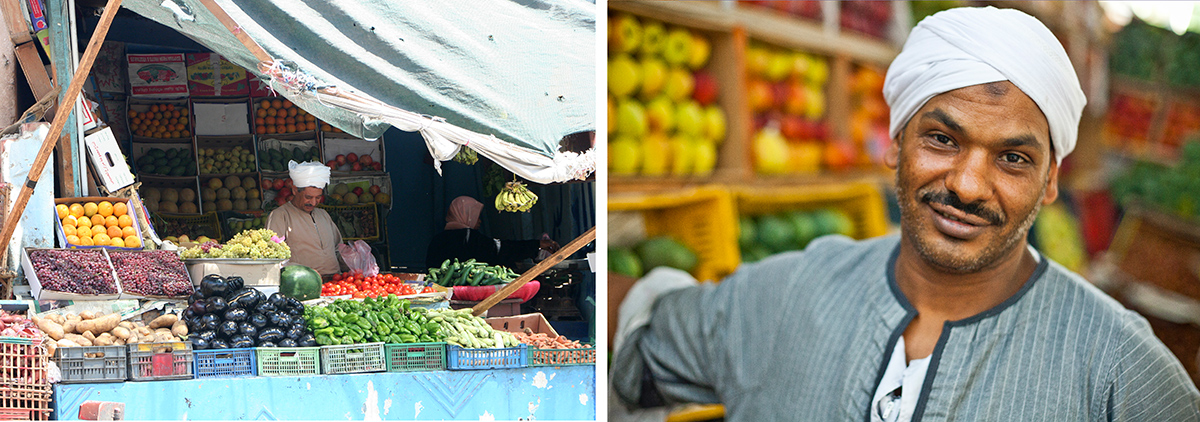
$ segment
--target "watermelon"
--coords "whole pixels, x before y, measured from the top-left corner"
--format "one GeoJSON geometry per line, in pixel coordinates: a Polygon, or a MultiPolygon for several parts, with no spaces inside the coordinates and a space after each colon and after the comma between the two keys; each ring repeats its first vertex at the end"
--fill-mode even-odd
{"type": "Polygon", "coordinates": [[[280,285],[279,292],[284,295],[301,301],[319,298],[322,284],[322,278],[316,271],[308,267],[300,265],[291,265],[284,267],[281,271],[280,285]]]}
{"type": "Polygon", "coordinates": [[[629,249],[610,246],[608,250],[608,267],[611,272],[635,278],[640,278],[643,274],[642,265],[638,257],[629,249]]]}
{"type": "Polygon", "coordinates": [[[697,265],[698,259],[695,253],[685,245],[669,237],[657,237],[644,241],[635,248],[637,253],[641,259],[643,271],[661,266],[665,266],[690,271],[697,265]]]}

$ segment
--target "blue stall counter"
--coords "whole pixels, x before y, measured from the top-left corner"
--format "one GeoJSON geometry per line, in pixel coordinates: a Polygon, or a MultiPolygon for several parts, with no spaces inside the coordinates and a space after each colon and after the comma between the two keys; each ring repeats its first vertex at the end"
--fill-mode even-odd
{"type": "Polygon", "coordinates": [[[596,366],[566,366],[487,370],[352,374],[276,377],[212,378],[190,380],[56,385],[54,403],[57,419],[78,420],[79,405],[88,400],[125,403],[125,420],[557,420],[595,420],[596,366]]]}

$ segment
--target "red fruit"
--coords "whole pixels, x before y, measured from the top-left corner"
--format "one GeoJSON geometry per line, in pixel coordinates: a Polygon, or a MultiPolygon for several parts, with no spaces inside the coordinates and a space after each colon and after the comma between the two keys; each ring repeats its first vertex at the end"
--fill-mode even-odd
{"type": "Polygon", "coordinates": [[[331,168],[331,170],[337,170],[340,165],[336,159],[332,160],[329,160],[326,164],[327,166],[331,168]]]}
{"type": "MultiPolygon", "coordinates": [[[[288,188],[294,187],[293,186],[293,181],[291,178],[287,178],[286,180],[285,178],[284,186],[288,188]]],[[[289,191],[289,195],[291,195],[290,190],[289,191]]]]}
{"type": "Polygon", "coordinates": [[[288,201],[286,197],[282,195],[280,195],[275,198],[275,202],[279,205],[283,205],[284,204],[288,201]]]}
{"type": "Polygon", "coordinates": [[[340,154],[335,157],[336,162],[339,166],[347,163],[347,159],[346,155],[342,154],[340,154]]]}
{"type": "Polygon", "coordinates": [[[383,166],[382,163],[378,162],[375,162],[371,165],[373,165],[374,170],[378,171],[382,171],[383,166]]]}
{"type": "Polygon", "coordinates": [[[699,71],[694,74],[694,83],[693,98],[703,106],[707,106],[711,104],[716,100],[718,93],[718,87],[715,78],[709,73],[705,71],[699,71]]]}
{"type": "Polygon", "coordinates": [[[283,189],[286,185],[286,180],[289,180],[287,179],[276,179],[273,183],[273,189],[277,191],[279,191],[283,189]]]}
{"type": "Polygon", "coordinates": [[[790,140],[807,140],[806,122],[802,117],[789,115],[785,115],[781,120],[781,125],[780,130],[784,137],[788,138],[790,140]]]}
{"type": "Polygon", "coordinates": [[[351,191],[356,195],[362,195],[363,193],[363,189],[360,187],[356,187],[351,191]]]}
{"type": "Polygon", "coordinates": [[[359,158],[359,162],[361,163],[365,166],[371,165],[373,161],[373,158],[369,155],[364,155],[360,157],[359,158]]]}
{"type": "Polygon", "coordinates": [[[359,158],[357,154],[355,153],[349,153],[348,155],[347,153],[345,160],[349,163],[354,163],[358,162],[359,158]]]}
{"type": "Polygon", "coordinates": [[[372,195],[376,195],[381,192],[381,188],[377,185],[374,185],[370,186],[369,191],[372,195]]]}
{"type": "Polygon", "coordinates": [[[262,179],[261,184],[261,189],[264,190],[268,190],[272,189],[273,185],[271,180],[269,179],[262,179]]]}
{"type": "Polygon", "coordinates": [[[351,164],[351,170],[354,171],[361,171],[362,169],[362,164],[358,162],[355,162],[351,164]]]}

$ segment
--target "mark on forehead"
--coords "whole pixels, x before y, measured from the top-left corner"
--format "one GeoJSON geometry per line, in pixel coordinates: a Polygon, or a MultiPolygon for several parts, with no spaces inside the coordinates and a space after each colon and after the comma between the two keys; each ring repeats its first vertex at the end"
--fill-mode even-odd
{"type": "Polygon", "coordinates": [[[1007,95],[1012,85],[1006,81],[997,81],[999,82],[994,82],[983,84],[982,85],[985,90],[985,92],[994,97],[1002,97],[1007,95]]]}

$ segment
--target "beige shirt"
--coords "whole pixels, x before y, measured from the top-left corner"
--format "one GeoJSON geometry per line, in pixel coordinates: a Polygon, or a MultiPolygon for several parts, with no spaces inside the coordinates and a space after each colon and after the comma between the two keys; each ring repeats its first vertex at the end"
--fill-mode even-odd
{"type": "Polygon", "coordinates": [[[322,275],[340,273],[339,261],[336,253],[336,245],[342,242],[342,236],[327,212],[320,208],[315,208],[311,214],[304,211],[287,202],[270,213],[266,227],[284,237],[286,243],[290,248],[292,256],[289,262],[310,267],[322,275]]]}

